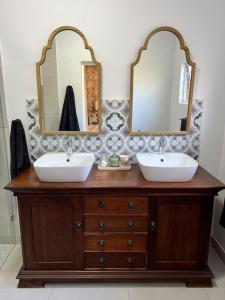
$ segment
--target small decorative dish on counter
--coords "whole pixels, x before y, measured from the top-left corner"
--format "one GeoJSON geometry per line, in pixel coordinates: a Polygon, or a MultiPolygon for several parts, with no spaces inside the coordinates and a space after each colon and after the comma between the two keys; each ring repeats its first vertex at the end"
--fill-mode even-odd
{"type": "Polygon", "coordinates": [[[115,153],[114,153],[108,157],[108,158],[104,155],[98,165],[98,169],[101,170],[130,170],[131,168],[131,166],[128,161],[129,161],[129,156],[127,155],[120,155],[120,156],[115,153]]]}

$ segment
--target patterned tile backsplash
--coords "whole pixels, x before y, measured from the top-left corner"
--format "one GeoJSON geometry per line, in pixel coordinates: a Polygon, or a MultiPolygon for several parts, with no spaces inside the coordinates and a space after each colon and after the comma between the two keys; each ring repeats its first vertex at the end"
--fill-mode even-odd
{"type": "MultiPolygon", "coordinates": [[[[101,135],[95,136],[84,136],[74,135],[72,136],[74,152],[95,152],[96,162],[97,162],[103,154],[109,154],[114,151],[120,154],[126,154],[130,156],[130,162],[136,163],[135,156],[136,152],[157,152],[159,136],[129,136],[129,126],[128,122],[129,116],[129,100],[103,100],[102,115],[102,130],[101,135]]],[[[31,159],[33,162],[42,155],[48,152],[55,152],[66,151],[66,138],[69,136],[61,135],[39,135],[39,123],[38,102],[36,99],[32,99],[27,101],[27,106],[28,126],[29,140],[28,145],[30,153],[31,159]]],[[[193,102],[191,126],[192,133],[190,135],[172,136],[165,136],[166,142],[166,151],[171,152],[183,152],[197,159],[199,154],[200,132],[203,104],[202,100],[194,100],[193,102]]]]}

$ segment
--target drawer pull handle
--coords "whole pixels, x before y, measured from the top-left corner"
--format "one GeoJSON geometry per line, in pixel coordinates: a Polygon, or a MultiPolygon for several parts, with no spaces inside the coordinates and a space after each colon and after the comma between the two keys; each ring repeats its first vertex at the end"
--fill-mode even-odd
{"type": "Polygon", "coordinates": [[[133,246],[134,242],[133,240],[128,240],[128,244],[129,248],[131,246],[133,246]]]}
{"type": "Polygon", "coordinates": [[[134,209],[134,205],[133,202],[129,202],[128,205],[129,210],[130,209],[134,209]]]}
{"type": "Polygon", "coordinates": [[[130,221],[128,223],[128,228],[131,229],[133,228],[133,223],[134,222],[130,221]]]}
{"type": "Polygon", "coordinates": [[[104,240],[99,240],[99,246],[103,247],[104,245],[104,240]]]}
{"type": "Polygon", "coordinates": [[[128,264],[130,264],[134,261],[133,260],[130,256],[128,259],[128,264]]]}
{"type": "Polygon", "coordinates": [[[102,257],[99,258],[99,263],[102,264],[104,264],[104,258],[102,257]]]}
{"type": "Polygon", "coordinates": [[[80,222],[76,222],[75,227],[76,225],[76,229],[81,229],[82,227],[82,223],[80,222]]]}
{"type": "Polygon", "coordinates": [[[104,229],[105,224],[104,226],[104,222],[101,221],[98,225],[101,230],[104,229]]]}
{"type": "Polygon", "coordinates": [[[99,208],[104,208],[105,206],[104,201],[99,201],[99,208]]]}
{"type": "Polygon", "coordinates": [[[150,224],[150,230],[153,231],[156,229],[156,222],[155,221],[151,221],[150,224]]]}

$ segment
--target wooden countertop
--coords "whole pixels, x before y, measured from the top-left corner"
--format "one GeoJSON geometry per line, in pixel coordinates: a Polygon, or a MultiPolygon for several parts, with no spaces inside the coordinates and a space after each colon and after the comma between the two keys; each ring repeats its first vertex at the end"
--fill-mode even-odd
{"type": "Polygon", "coordinates": [[[38,178],[32,166],[25,170],[16,178],[11,181],[5,188],[16,193],[42,193],[48,191],[52,193],[54,189],[56,193],[71,193],[71,191],[76,191],[79,193],[88,193],[89,191],[102,192],[111,192],[132,191],[137,193],[140,192],[155,192],[159,193],[167,191],[168,192],[180,192],[197,193],[198,191],[216,194],[219,191],[225,188],[225,185],[201,167],[199,167],[192,181],[179,183],[180,182],[167,183],[146,181],[140,171],[137,165],[133,165],[130,171],[104,171],[98,170],[96,164],[92,169],[86,181],[85,182],[57,183],[53,183],[41,182],[38,178]]]}

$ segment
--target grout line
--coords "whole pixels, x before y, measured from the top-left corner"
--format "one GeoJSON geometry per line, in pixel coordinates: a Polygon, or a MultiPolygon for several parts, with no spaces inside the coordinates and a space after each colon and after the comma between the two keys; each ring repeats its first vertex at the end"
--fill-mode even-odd
{"type": "Polygon", "coordinates": [[[2,269],[10,255],[14,249],[15,248],[15,244],[12,244],[12,247],[5,259],[0,267],[0,271],[2,271],[2,269]]]}
{"type": "Polygon", "coordinates": [[[128,287],[128,300],[131,300],[130,287],[129,283],[127,283],[128,287]]]}
{"type": "MultiPolygon", "coordinates": [[[[207,289],[205,288],[203,289],[205,294],[206,294],[206,297],[210,300],[210,297],[208,293],[207,294],[207,289]]],[[[213,286],[212,289],[214,288],[213,286]]]]}
{"type": "MultiPolygon", "coordinates": [[[[53,291],[53,287],[52,286],[49,290],[48,299],[49,300],[51,299],[51,296],[53,291]]],[[[44,286],[44,288],[45,288],[45,287],[44,286]]]]}
{"type": "Polygon", "coordinates": [[[2,267],[3,267],[4,261],[0,261],[0,271],[2,267]]]}

